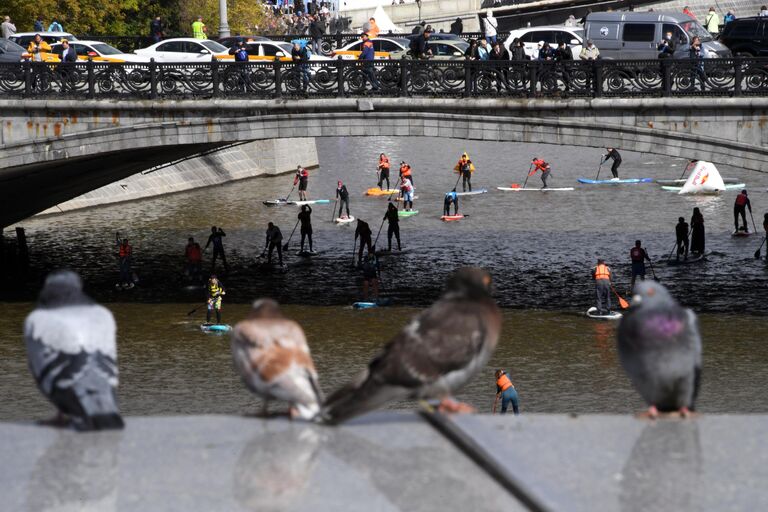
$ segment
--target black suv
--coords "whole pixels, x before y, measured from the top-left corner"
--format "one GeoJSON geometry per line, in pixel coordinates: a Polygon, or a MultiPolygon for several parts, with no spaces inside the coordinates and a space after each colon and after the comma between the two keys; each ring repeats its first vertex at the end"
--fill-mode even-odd
{"type": "Polygon", "coordinates": [[[768,56],[768,17],[751,17],[736,19],[726,24],[719,38],[722,43],[730,49],[735,56],[753,56],[757,57],[768,56]]]}

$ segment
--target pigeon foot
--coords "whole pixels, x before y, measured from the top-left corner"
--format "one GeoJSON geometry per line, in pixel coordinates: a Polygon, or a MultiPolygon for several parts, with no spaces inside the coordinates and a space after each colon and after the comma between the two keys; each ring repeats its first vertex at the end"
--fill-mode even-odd
{"type": "Polygon", "coordinates": [[[642,412],[636,415],[638,418],[642,418],[654,420],[658,418],[659,416],[659,412],[655,405],[654,407],[652,404],[645,412],[642,412]]]}
{"type": "Polygon", "coordinates": [[[44,426],[49,426],[59,428],[65,428],[71,425],[71,421],[68,417],[63,414],[59,412],[53,417],[49,419],[43,420],[38,421],[38,424],[44,426]]]}
{"type": "Polygon", "coordinates": [[[476,409],[472,406],[468,404],[456,401],[450,398],[445,398],[440,401],[438,407],[438,411],[442,413],[470,414],[476,412],[476,409]]]}

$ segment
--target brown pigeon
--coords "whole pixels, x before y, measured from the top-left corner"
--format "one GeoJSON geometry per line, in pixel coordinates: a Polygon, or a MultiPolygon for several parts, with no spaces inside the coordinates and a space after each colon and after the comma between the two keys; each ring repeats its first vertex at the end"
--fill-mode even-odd
{"type": "Polygon", "coordinates": [[[277,303],[269,298],[255,301],[247,318],[236,325],[232,331],[231,346],[235,365],[248,389],[264,398],[264,414],[266,415],[269,400],[280,399],[291,403],[290,416],[310,420],[319,414],[322,397],[315,368],[303,330],[297,323],[284,317],[281,312],[277,303]]]}
{"type": "Polygon", "coordinates": [[[444,293],[436,303],[413,319],[353,381],[330,396],[323,407],[322,418],[327,423],[336,424],[382,406],[390,401],[404,399],[441,399],[441,409],[461,410],[461,405],[449,400],[450,395],[464,384],[485,365],[496,346],[501,328],[500,311],[491,296],[491,276],[482,269],[468,267],[459,269],[449,277],[444,293]]]}

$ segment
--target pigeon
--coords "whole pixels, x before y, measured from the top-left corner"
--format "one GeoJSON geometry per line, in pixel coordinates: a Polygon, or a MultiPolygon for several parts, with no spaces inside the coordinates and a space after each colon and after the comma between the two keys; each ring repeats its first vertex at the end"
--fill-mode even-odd
{"type": "Polygon", "coordinates": [[[24,335],[29,366],[40,390],[57,408],[59,413],[58,423],[69,424],[81,431],[123,428],[124,422],[119,412],[116,395],[118,380],[116,337],[116,324],[110,311],[95,302],[83,292],[81,278],[70,270],[53,271],[47,276],[36,307],[27,317],[24,324],[24,335]]]}
{"type": "Polygon", "coordinates": [[[264,399],[262,414],[266,415],[269,400],[279,399],[287,401],[291,404],[290,413],[291,417],[312,420],[318,415],[323,398],[318,382],[318,378],[305,335],[299,324],[284,317],[276,301],[269,299],[260,299],[253,303],[252,309],[246,319],[236,324],[232,332],[231,347],[235,366],[247,387],[264,399]]]}
{"type": "Polygon", "coordinates": [[[324,406],[321,419],[329,424],[337,424],[382,406],[391,401],[405,399],[441,399],[441,410],[459,412],[469,407],[449,400],[451,393],[461,387],[478,371],[485,366],[497,343],[501,328],[501,313],[491,295],[491,276],[480,268],[467,267],[459,269],[450,276],[442,296],[429,308],[414,318],[384,348],[353,381],[330,396],[324,406]]]}
{"type": "Polygon", "coordinates": [[[630,309],[624,315],[618,327],[617,342],[620,361],[632,384],[649,406],[648,416],[655,419],[659,412],[678,412],[684,417],[694,410],[701,379],[702,355],[702,344],[696,316],[691,310],[681,307],[662,284],[645,280],[638,285],[630,309]]]}

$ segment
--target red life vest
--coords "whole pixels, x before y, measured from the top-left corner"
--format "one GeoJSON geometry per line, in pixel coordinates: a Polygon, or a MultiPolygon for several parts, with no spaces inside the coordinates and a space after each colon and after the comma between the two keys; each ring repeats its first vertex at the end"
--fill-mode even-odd
{"type": "Polygon", "coordinates": [[[645,252],[642,248],[637,247],[633,247],[630,252],[631,260],[634,262],[641,262],[644,260],[645,252]]]}
{"type": "Polygon", "coordinates": [[[389,169],[390,167],[390,161],[388,157],[386,156],[382,156],[384,157],[380,157],[379,163],[379,167],[382,169],[389,169]]]}
{"type": "Polygon", "coordinates": [[[744,193],[739,193],[735,201],[735,205],[738,206],[742,206],[746,205],[748,199],[747,195],[743,194],[744,193]]]}
{"type": "Polygon", "coordinates": [[[130,244],[123,244],[121,243],[119,247],[119,257],[122,258],[133,255],[132,254],[132,248],[130,244]]]}
{"type": "Polygon", "coordinates": [[[541,159],[537,159],[533,161],[533,163],[537,170],[544,172],[548,169],[549,165],[548,163],[541,159]]]}
{"type": "Polygon", "coordinates": [[[187,246],[186,250],[186,254],[188,261],[195,263],[202,261],[202,255],[200,246],[196,243],[187,246]]]}

